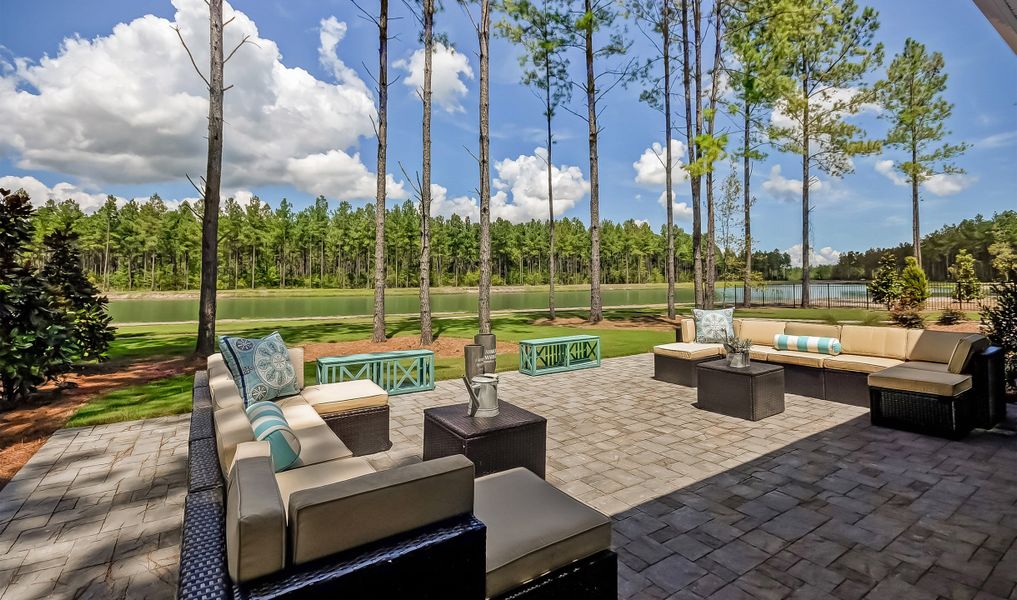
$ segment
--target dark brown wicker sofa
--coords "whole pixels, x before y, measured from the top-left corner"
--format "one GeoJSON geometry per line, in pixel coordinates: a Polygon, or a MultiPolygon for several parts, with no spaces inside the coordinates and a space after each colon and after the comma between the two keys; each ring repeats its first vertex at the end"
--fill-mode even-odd
{"type": "MultiPolygon", "coordinates": [[[[474,464],[460,455],[378,471],[364,458],[356,456],[330,428],[319,422],[319,437],[301,437],[300,465],[277,473],[272,468],[268,442],[246,440],[244,414],[226,403],[221,387],[214,398],[206,371],[195,376],[188,459],[188,486],[182,535],[178,597],[188,599],[304,598],[308,597],[363,598],[616,598],[617,556],[610,550],[611,524],[607,517],[564,494],[523,468],[474,479],[474,464]]],[[[313,410],[284,409],[292,427],[307,427],[316,417],[313,410]]]]}
{"type": "MultiPolygon", "coordinates": [[[[1002,351],[990,345],[984,335],[855,325],[836,325],[761,320],[735,319],[735,336],[752,340],[751,360],[781,365],[785,371],[786,392],[871,408],[873,423],[886,424],[954,437],[966,433],[973,427],[990,428],[1005,418],[1002,351]],[[838,338],[843,351],[836,355],[773,349],[773,339],[776,334],[838,338]],[[912,417],[917,418],[916,406],[927,406],[940,415],[938,424],[922,417],[920,425],[908,422],[912,417]],[[906,397],[913,406],[902,413],[895,408],[906,397]]],[[[724,351],[722,344],[697,344],[695,340],[695,326],[692,319],[683,319],[676,335],[679,342],[654,347],[655,377],[662,380],[695,387],[695,364],[723,357],[724,351]]]]}

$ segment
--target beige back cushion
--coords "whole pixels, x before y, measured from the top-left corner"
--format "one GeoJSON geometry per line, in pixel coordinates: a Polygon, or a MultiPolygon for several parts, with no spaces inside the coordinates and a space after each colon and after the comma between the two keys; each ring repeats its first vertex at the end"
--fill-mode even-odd
{"type": "MultiPolygon", "coordinates": [[[[841,326],[835,325],[812,323],[788,322],[783,333],[789,335],[834,338],[840,338],[841,332],[841,326]]],[[[772,336],[768,343],[773,344],[772,336]]]]}
{"type": "Polygon", "coordinates": [[[740,320],[741,324],[739,330],[735,333],[738,337],[750,339],[753,344],[772,346],[773,342],[774,336],[785,333],[785,322],[781,321],[765,320],[740,320]]]}
{"type": "Polygon", "coordinates": [[[949,361],[948,366],[948,372],[957,374],[963,373],[966,369],[971,359],[975,354],[984,350],[989,346],[989,341],[986,336],[979,334],[972,334],[963,337],[959,340],[949,361]]]}
{"type": "Polygon", "coordinates": [[[301,347],[295,347],[293,348],[288,348],[290,360],[295,372],[297,387],[298,390],[303,389],[305,385],[304,376],[304,349],[301,347]]]}
{"type": "Polygon", "coordinates": [[[295,564],[301,564],[326,556],[473,511],[474,491],[474,464],[462,454],[395,468],[293,493],[289,501],[291,561],[295,564]],[[341,526],[336,525],[341,515],[341,526]]]}
{"type": "Polygon", "coordinates": [[[694,342],[696,337],[695,322],[692,318],[683,318],[681,321],[681,340],[684,342],[694,342]]]}
{"type": "Polygon", "coordinates": [[[908,331],[908,349],[907,360],[949,364],[959,340],[969,334],[961,333],[913,329],[908,331]]]}
{"type": "Polygon", "coordinates": [[[249,420],[242,405],[232,406],[214,411],[215,434],[221,470],[224,476],[229,473],[238,444],[254,441],[255,437],[249,420]]]}
{"type": "Polygon", "coordinates": [[[218,377],[210,381],[209,386],[210,392],[214,405],[216,411],[226,408],[239,406],[243,407],[243,401],[238,388],[232,379],[218,377]]]}
{"type": "Polygon", "coordinates": [[[243,443],[237,448],[236,459],[229,476],[226,507],[226,544],[228,573],[234,582],[244,582],[282,570],[286,564],[286,516],[271,461],[268,441],[243,443]]]}
{"type": "Polygon", "coordinates": [[[841,337],[842,353],[904,360],[907,353],[907,330],[901,328],[849,325],[844,325],[841,329],[841,337]]]}

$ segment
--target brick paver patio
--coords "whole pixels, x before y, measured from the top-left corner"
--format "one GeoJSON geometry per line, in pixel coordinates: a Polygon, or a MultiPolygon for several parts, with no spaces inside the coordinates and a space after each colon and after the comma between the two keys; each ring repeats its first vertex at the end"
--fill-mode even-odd
{"type": "MultiPolygon", "coordinates": [[[[512,373],[501,376],[502,397],[548,418],[548,481],[614,517],[621,595],[626,598],[992,598],[1017,599],[1017,436],[1013,431],[1017,413],[1012,406],[1006,429],[976,433],[959,443],[871,427],[864,409],[788,395],[786,413],[755,423],[697,410],[694,390],[653,380],[651,355],[606,360],[601,368],[534,378],[512,373]]],[[[55,597],[173,597],[185,479],[187,416],[60,431],[51,438],[0,494],[0,599],[55,597]]],[[[423,408],[465,400],[460,383],[449,380],[432,392],[392,397],[392,451],[371,458],[378,468],[420,460],[423,408]]]]}

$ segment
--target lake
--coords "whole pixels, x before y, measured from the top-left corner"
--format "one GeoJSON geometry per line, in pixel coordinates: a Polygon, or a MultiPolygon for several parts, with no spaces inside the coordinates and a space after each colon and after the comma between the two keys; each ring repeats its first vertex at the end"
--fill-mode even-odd
{"type": "MultiPolygon", "coordinates": [[[[373,296],[367,293],[363,295],[315,296],[288,296],[270,295],[262,297],[222,298],[218,301],[217,316],[221,319],[268,319],[309,317],[368,316],[373,313],[373,296]]],[[[172,322],[196,321],[198,299],[166,298],[110,300],[109,309],[115,323],[172,322]]],[[[604,307],[661,305],[666,303],[666,287],[607,288],[602,290],[604,307]]],[[[835,305],[865,306],[865,283],[815,284],[811,285],[813,297],[818,305],[823,305],[830,298],[835,305]]],[[[492,310],[539,310],[547,307],[547,292],[540,290],[516,291],[497,291],[492,291],[492,310]]],[[[431,294],[432,311],[436,313],[474,313],[477,309],[477,296],[475,292],[431,294]]],[[[752,290],[755,304],[785,305],[795,303],[800,296],[800,284],[781,283],[752,290]]],[[[417,294],[396,293],[386,297],[386,313],[391,314],[410,314],[420,312],[417,294]]],[[[589,307],[589,290],[569,289],[555,292],[558,309],[589,307]]],[[[717,302],[728,305],[741,301],[741,287],[717,288],[717,302]]],[[[689,286],[676,288],[676,301],[680,304],[693,303],[693,291],[689,286]]]]}

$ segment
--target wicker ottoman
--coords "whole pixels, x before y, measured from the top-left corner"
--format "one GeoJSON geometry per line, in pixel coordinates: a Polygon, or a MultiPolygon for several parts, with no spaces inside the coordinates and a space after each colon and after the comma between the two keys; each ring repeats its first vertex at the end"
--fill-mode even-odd
{"type": "Polygon", "coordinates": [[[389,435],[389,405],[329,413],[320,415],[325,422],[350,450],[354,456],[360,456],[388,451],[392,445],[389,435]]]}
{"type": "Polygon", "coordinates": [[[475,464],[476,477],[517,467],[525,467],[540,477],[545,478],[546,434],[546,419],[502,400],[499,404],[500,413],[497,417],[477,418],[467,416],[467,404],[462,404],[425,409],[424,414],[424,441],[423,460],[430,460],[456,454],[463,454],[475,464]]]}
{"type": "Polygon", "coordinates": [[[698,389],[698,408],[748,420],[757,421],[784,411],[784,371],[782,366],[756,362],[745,368],[736,368],[728,366],[726,360],[717,360],[697,365],[698,389]]]}

